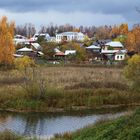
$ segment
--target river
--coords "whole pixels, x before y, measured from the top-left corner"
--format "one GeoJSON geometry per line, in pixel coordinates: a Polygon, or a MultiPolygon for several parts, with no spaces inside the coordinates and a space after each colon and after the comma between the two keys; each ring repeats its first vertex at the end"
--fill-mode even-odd
{"type": "Polygon", "coordinates": [[[81,111],[82,112],[74,113],[18,113],[4,112],[0,112],[0,131],[9,130],[17,134],[23,135],[28,137],[32,136],[36,136],[39,137],[39,136],[43,137],[47,137],[52,136],[57,133],[71,132],[84,127],[88,125],[96,123],[97,121],[109,119],[113,119],[123,115],[128,111],[123,111],[115,113],[95,113],[95,110],[92,114],[92,112],[88,113],[84,113],[81,111]]]}

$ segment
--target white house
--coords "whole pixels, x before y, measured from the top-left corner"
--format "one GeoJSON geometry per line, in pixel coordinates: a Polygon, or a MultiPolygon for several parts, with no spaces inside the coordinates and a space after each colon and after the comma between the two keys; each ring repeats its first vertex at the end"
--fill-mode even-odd
{"type": "Polygon", "coordinates": [[[126,52],[119,50],[121,51],[116,52],[115,55],[115,60],[120,61],[125,59],[126,52]]]}
{"type": "Polygon", "coordinates": [[[24,44],[28,42],[28,38],[25,37],[21,35],[15,35],[13,40],[15,44],[24,44]]]}
{"type": "Polygon", "coordinates": [[[73,41],[71,40],[83,41],[85,37],[85,35],[83,33],[79,32],[62,32],[64,33],[57,34],[56,37],[56,42],[59,42],[57,43],[64,41],[73,41]]]}
{"type": "Polygon", "coordinates": [[[124,47],[121,42],[117,41],[112,41],[107,43],[106,43],[104,47],[102,47],[101,53],[103,58],[106,59],[115,60],[119,61],[124,60],[127,52],[124,48],[124,47]]]}
{"type": "Polygon", "coordinates": [[[46,33],[47,34],[43,33],[39,33],[41,34],[38,33],[34,34],[34,36],[30,39],[33,41],[37,41],[38,37],[43,37],[47,40],[51,39],[50,38],[50,35],[46,33]]]}
{"type": "Polygon", "coordinates": [[[125,50],[103,50],[102,49],[101,54],[107,57],[107,59],[120,61],[125,60],[126,55],[127,51],[125,50]]]}

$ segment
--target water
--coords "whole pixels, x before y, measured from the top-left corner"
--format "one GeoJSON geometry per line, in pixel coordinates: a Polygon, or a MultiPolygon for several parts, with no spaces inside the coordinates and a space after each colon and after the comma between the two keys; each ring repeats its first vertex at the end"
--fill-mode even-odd
{"type": "Polygon", "coordinates": [[[73,115],[67,114],[55,114],[35,113],[16,113],[4,112],[0,112],[0,131],[5,131],[3,130],[7,129],[17,134],[23,135],[28,137],[29,136],[42,136],[40,137],[47,136],[52,136],[57,133],[61,133],[74,131],[78,129],[82,128],[90,124],[92,124],[100,120],[102,120],[116,118],[125,114],[127,112],[121,112],[113,114],[109,113],[101,114],[77,114],[71,114],[73,115]]]}

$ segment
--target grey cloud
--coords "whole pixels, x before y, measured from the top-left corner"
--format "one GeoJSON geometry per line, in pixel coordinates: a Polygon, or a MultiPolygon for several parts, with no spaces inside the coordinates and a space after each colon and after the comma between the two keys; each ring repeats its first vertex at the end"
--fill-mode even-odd
{"type": "Polygon", "coordinates": [[[134,1],[126,0],[3,0],[5,1],[0,1],[0,8],[5,9],[11,11],[20,12],[39,11],[57,10],[62,12],[77,11],[85,11],[92,12],[97,13],[95,12],[110,13],[115,13],[115,14],[128,12],[128,13],[133,10],[135,10],[135,6],[136,6],[140,5],[140,1],[138,0],[132,0],[134,1]]]}
{"type": "MultiPolygon", "coordinates": [[[[42,15],[43,11],[45,15],[46,12],[53,11],[60,12],[66,14],[79,12],[85,13],[87,12],[92,14],[89,15],[101,14],[108,15],[112,15],[112,19],[115,18],[115,15],[119,15],[120,16],[124,19],[129,22],[137,22],[139,17],[140,17],[136,11],[135,6],[140,7],[140,0],[1,0],[0,3],[0,9],[3,9],[12,13],[25,13],[23,14],[29,13],[40,12],[42,15]]],[[[54,16],[57,18],[60,18],[53,15],[49,15],[51,16],[49,17],[54,16]]],[[[91,17],[90,15],[89,20],[91,20],[92,16],[91,17]]]]}

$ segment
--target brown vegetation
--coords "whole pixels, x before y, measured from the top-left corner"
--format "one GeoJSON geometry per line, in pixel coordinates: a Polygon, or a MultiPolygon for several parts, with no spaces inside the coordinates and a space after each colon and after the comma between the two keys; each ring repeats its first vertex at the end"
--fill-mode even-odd
{"type": "Polygon", "coordinates": [[[26,77],[20,71],[16,70],[7,71],[9,72],[0,71],[1,76],[0,78],[1,84],[3,80],[4,82],[2,86],[0,86],[0,107],[3,109],[29,110],[51,111],[50,108],[72,109],[77,108],[93,108],[114,105],[122,105],[139,104],[140,97],[138,93],[131,91],[129,87],[129,83],[125,80],[122,74],[122,69],[116,68],[101,68],[79,67],[43,67],[39,68],[31,68],[27,70],[26,77]],[[11,78],[13,80],[13,84],[12,82],[11,78]]]}

